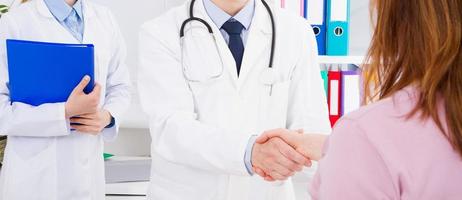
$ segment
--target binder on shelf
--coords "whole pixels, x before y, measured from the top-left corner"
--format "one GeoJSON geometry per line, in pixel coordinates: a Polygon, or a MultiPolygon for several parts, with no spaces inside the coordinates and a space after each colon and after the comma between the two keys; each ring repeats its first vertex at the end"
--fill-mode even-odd
{"type": "Polygon", "coordinates": [[[321,55],[326,55],[326,19],[325,21],[326,13],[326,0],[306,0],[306,6],[304,10],[306,10],[306,17],[310,23],[316,36],[316,38],[318,46],[318,54],[321,55]]]}
{"type": "Polygon", "coordinates": [[[91,81],[84,90],[85,93],[90,93],[94,85],[94,46],[90,44],[69,44],[49,43],[18,40],[6,40],[9,78],[9,89],[11,102],[19,102],[34,106],[38,106],[45,103],[52,103],[65,102],[73,90],[85,75],[91,76],[91,81]]]}
{"type": "Polygon", "coordinates": [[[327,8],[327,55],[336,55],[343,56],[348,55],[349,51],[349,40],[350,8],[350,0],[327,0],[328,3],[327,8]]]}
{"type": "Polygon", "coordinates": [[[342,98],[342,94],[341,90],[342,86],[342,72],[340,71],[329,71],[328,76],[328,96],[329,116],[332,128],[338,120],[339,120],[342,115],[341,116],[342,98]]]}
{"type": "Polygon", "coordinates": [[[324,65],[322,65],[321,70],[321,77],[323,81],[323,83],[324,89],[326,93],[326,98],[328,94],[328,71],[326,66],[324,65]]]}
{"type": "Polygon", "coordinates": [[[342,96],[343,100],[342,109],[342,114],[345,115],[360,108],[361,104],[361,90],[360,92],[361,84],[360,74],[359,70],[355,69],[349,69],[345,71],[342,71],[342,96]]]}

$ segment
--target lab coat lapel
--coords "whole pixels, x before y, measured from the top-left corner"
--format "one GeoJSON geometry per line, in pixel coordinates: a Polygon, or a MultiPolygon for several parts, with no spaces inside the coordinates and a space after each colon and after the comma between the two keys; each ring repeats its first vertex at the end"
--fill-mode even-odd
{"type": "Polygon", "coordinates": [[[250,28],[246,46],[245,48],[241,70],[238,82],[238,88],[240,88],[244,85],[247,78],[248,78],[252,71],[262,67],[268,67],[270,54],[271,38],[272,33],[270,16],[261,1],[256,0],[256,4],[254,18],[250,28]]]}
{"type": "MultiPolygon", "coordinates": [[[[84,31],[82,43],[85,44],[93,44],[94,46],[94,63],[95,63],[94,67],[94,71],[95,81],[100,82],[103,77],[101,77],[102,73],[101,71],[102,69],[100,65],[101,62],[99,52],[101,52],[99,48],[101,48],[98,43],[98,38],[99,32],[96,30],[101,30],[97,27],[94,27],[99,25],[98,23],[94,23],[98,20],[95,20],[91,19],[95,16],[95,10],[88,6],[88,4],[86,0],[81,0],[82,2],[84,21],[84,31]]],[[[102,50],[105,51],[107,50],[102,50]]]]}
{"type": "Polygon", "coordinates": [[[237,73],[236,64],[233,56],[230,50],[219,29],[209,16],[206,11],[202,0],[196,0],[196,4],[194,8],[194,16],[197,17],[204,19],[212,28],[215,36],[220,55],[222,56],[223,61],[225,70],[223,70],[229,74],[235,87],[237,88],[238,77],[237,73]]]}
{"type": "MultiPolygon", "coordinates": [[[[95,12],[89,7],[87,2],[85,1],[87,0],[81,0],[82,2],[83,8],[84,22],[84,26],[83,43],[92,43],[94,40],[94,35],[98,33],[91,32],[91,30],[97,30],[99,29],[91,28],[92,24],[88,22],[95,16],[95,12]]],[[[37,1],[36,2],[36,6],[39,13],[44,17],[54,21],[59,30],[63,32],[62,36],[63,35],[68,36],[68,43],[72,42],[70,41],[77,43],[81,43],[76,39],[57,21],[56,20],[49,10],[47,6],[43,0],[39,0],[37,1]]]]}
{"type": "Polygon", "coordinates": [[[79,43],[69,31],[64,28],[55,18],[49,10],[46,4],[43,0],[37,0],[35,5],[37,10],[41,17],[43,17],[49,20],[51,26],[47,28],[49,28],[49,29],[53,28],[56,32],[53,32],[54,36],[54,38],[60,38],[55,40],[57,41],[48,41],[51,42],[72,43],[79,43]]]}
{"type": "Polygon", "coordinates": [[[86,0],[79,0],[82,1],[83,12],[84,20],[84,26],[83,43],[91,43],[93,42],[95,38],[94,37],[96,33],[92,32],[92,30],[99,30],[90,26],[94,25],[88,22],[92,22],[91,17],[92,19],[95,15],[95,11],[90,8],[86,0]]]}

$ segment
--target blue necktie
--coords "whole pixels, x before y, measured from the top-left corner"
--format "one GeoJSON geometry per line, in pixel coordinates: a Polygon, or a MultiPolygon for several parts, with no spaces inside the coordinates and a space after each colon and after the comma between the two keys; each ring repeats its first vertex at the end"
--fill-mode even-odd
{"type": "Polygon", "coordinates": [[[63,21],[66,27],[75,38],[81,42],[82,42],[83,38],[83,23],[82,21],[75,10],[73,9],[69,16],[63,21]]]}
{"type": "Polygon", "coordinates": [[[228,33],[229,37],[229,43],[228,45],[231,52],[236,62],[237,71],[238,77],[240,72],[244,51],[244,47],[243,42],[241,36],[242,31],[244,27],[241,23],[233,19],[229,19],[222,27],[222,29],[223,29],[228,33]]]}

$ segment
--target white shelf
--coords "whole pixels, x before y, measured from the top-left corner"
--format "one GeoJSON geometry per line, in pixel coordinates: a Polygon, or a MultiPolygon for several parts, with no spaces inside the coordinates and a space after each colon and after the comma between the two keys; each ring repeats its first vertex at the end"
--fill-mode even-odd
{"type": "Polygon", "coordinates": [[[364,61],[365,57],[363,56],[319,56],[319,60],[320,64],[362,64],[364,61]]]}
{"type": "Polygon", "coordinates": [[[116,183],[106,184],[106,195],[115,196],[119,195],[130,196],[130,195],[135,196],[145,196],[147,193],[149,186],[149,182],[127,182],[125,183],[116,183]]]}

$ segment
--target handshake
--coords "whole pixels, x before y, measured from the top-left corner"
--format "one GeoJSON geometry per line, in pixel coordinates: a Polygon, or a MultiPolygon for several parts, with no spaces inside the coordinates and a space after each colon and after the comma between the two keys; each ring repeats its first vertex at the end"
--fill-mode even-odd
{"type": "Polygon", "coordinates": [[[259,137],[257,139],[252,151],[252,163],[254,172],[261,176],[267,181],[282,181],[292,176],[297,172],[302,171],[303,167],[311,167],[311,161],[313,160],[317,161],[321,159],[323,146],[327,136],[318,134],[304,134],[303,130],[293,131],[285,129],[277,129],[265,132],[259,137]]]}

